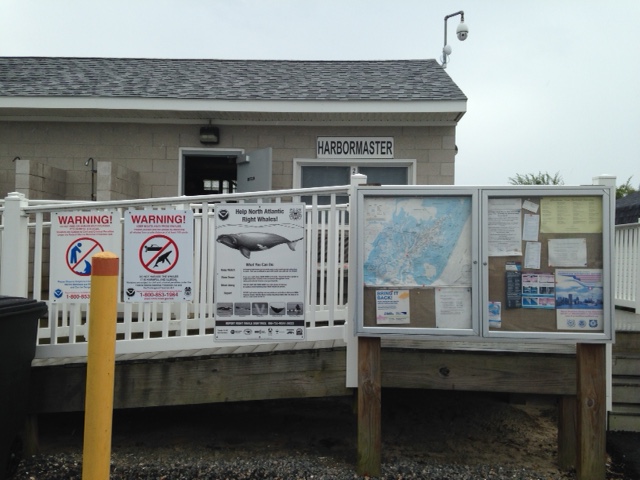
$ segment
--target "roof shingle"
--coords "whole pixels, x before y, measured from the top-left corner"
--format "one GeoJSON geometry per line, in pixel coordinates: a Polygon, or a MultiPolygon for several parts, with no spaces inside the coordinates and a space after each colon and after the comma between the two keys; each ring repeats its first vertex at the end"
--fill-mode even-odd
{"type": "Polygon", "coordinates": [[[339,61],[225,60],[94,58],[31,57],[0,57],[0,97],[45,97],[152,98],[230,100],[331,101],[435,101],[443,100],[466,101],[466,96],[435,60],[339,61]]]}

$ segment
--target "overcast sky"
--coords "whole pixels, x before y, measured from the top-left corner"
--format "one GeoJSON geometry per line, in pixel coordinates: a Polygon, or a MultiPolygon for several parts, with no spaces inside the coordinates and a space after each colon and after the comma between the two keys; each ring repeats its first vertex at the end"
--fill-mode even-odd
{"type": "Polygon", "coordinates": [[[454,34],[460,17],[449,19],[449,44],[454,48],[447,71],[468,97],[467,110],[457,129],[456,185],[505,185],[516,173],[559,172],[567,185],[591,183],[592,177],[603,173],[617,175],[619,185],[632,176],[631,182],[637,189],[640,184],[640,33],[640,0],[524,0],[520,1],[472,0],[111,0],[103,2],[80,0],[0,0],[0,56],[140,57],[171,58],[333,60],[440,59],[443,44],[444,16],[462,9],[470,32],[467,41],[459,42],[454,34]]]}

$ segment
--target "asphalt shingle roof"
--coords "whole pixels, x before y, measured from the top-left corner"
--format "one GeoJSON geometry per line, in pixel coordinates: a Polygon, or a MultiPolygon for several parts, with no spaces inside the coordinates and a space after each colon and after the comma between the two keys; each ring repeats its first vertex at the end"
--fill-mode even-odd
{"type": "Polygon", "coordinates": [[[438,101],[442,100],[465,101],[467,97],[435,60],[335,61],[227,60],[96,58],[26,57],[0,57],[0,97],[88,97],[111,98],[167,98],[176,99],[318,101],[438,101]]]}

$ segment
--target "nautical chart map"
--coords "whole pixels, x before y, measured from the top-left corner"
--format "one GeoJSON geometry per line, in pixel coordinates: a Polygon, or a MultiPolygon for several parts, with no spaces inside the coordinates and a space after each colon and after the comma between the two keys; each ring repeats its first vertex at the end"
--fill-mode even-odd
{"type": "Polygon", "coordinates": [[[452,286],[471,285],[471,197],[414,197],[408,198],[370,197],[365,199],[364,268],[364,281],[366,285],[439,286],[452,286]]]}

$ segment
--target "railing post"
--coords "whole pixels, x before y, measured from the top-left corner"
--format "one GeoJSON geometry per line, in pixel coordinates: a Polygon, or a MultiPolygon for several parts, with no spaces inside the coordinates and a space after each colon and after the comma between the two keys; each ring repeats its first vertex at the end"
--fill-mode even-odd
{"type": "Polygon", "coordinates": [[[357,309],[355,303],[357,296],[356,288],[357,278],[357,264],[356,260],[357,242],[357,227],[356,223],[357,213],[357,208],[356,204],[357,198],[357,187],[366,183],[367,179],[366,175],[356,174],[351,176],[351,185],[349,197],[349,255],[348,262],[349,266],[348,273],[348,301],[346,310],[345,341],[347,346],[346,365],[346,388],[356,388],[358,385],[358,342],[355,334],[357,309]]]}
{"type": "Polygon", "coordinates": [[[1,265],[0,284],[0,295],[28,297],[28,258],[29,250],[28,217],[22,210],[29,204],[24,194],[11,191],[5,199],[3,218],[3,227],[2,250],[0,258],[1,265]]]}
{"type": "Polygon", "coordinates": [[[633,245],[636,249],[635,256],[636,265],[635,266],[636,277],[634,280],[634,305],[636,314],[640,314],[640,217],[638,220],[638,224],[635,229],[635,241],[633,245]]]}

